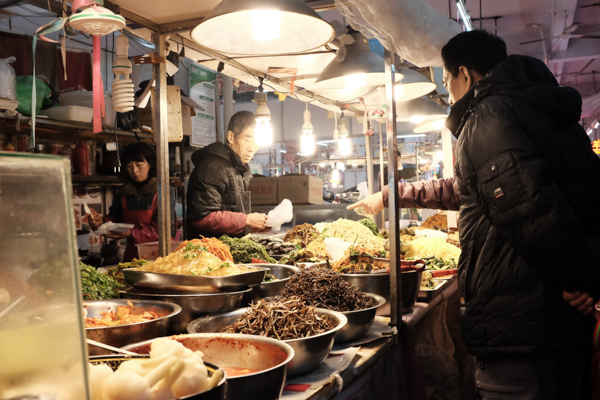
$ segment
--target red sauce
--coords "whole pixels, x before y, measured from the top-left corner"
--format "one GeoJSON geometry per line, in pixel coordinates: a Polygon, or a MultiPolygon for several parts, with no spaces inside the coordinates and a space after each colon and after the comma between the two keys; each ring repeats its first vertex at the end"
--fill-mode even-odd
{"type": "Polygon", "coordinates": [[[249,368],[237,367],[222,367],[222,368],[226,373],[228,378],[250,374],[255,373],[260,371],[258,370],[249,368]]]}

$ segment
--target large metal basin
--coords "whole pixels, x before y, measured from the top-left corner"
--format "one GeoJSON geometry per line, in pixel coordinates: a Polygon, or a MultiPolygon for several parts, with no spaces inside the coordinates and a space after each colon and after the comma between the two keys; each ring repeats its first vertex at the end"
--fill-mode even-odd
{"type": "MultiPolygon", "coordinates": [[[[227,377],[225,371],[221,368],[207,362],[204,363],[207,368],[209,377],[211,377],[216,373],[220,373],[222,376],[217,385],[203,392],[180,398],[177,400],[225,400],[226,389],[227,385],[226,381],[227,377]]],[[[147,355],[132,356],[120,354],[113,354],[115,355],[103,356],[99,356],[91,357],[89,361],[93,364],[107,364],[114,370],[116,370],[120,364],[126,361],[137,358],[141,358],[148,359],[147,355]]]]}
{"type": "Polygon", "coordinates": [[[137,288],[131,287],[119,292],[121,298],[126,299],[132,299],[162,301],[176,304],[180,306],[182,310],[180,313],[172,317],[167,334],[177,334],[186,333],[187,325],[193,320],[206,315],[231,311],[239,308],[242,304],[242,298],[252,290],[248,289],[242,291],[218,293],[194,293],[171,291],[163,291],[147,288],[137,288]]]}
{"type": "MultiPolygon", "coordinates": [[[[316,308],[317,315],[329,317],[336,325],[334,329],[321,334],[305,338],[285,340],[283,341],[294,349],[295,355],[293,359],[288,365],[287,376],[291,377],[303,374],[311,371],[317,368],[327,357],[333,345],[335,334],[345,326],[347,322],[347,318],[342,314],[334,311],[318,308],[316,308]]],[[[187,328],[189,333],[210,332],[220,332],[228,326],[234,323],[248,308],[242,308],[232,312],[204,317],[191,322],[187,328]]]]}
{"type": "Polygon", "coordinates": [[[372,307],[360,310],[344,312],[340,312],[347,317],[348,321],[344,327],[335,334],[335,343],[340,343],[352,341],[358,339],[368,332],[373,323],[378,308],[386,303],[386,299],[381,296],[370,293],[364,293],[374,301],[376,305],[372,307]]]}
{"type": "MultiPolygon", "coordinates": [[[[87,317],[99,317],[101,312],[111,311],[116,312],[118,306],[127,306],[128,300],[136,309],[136,313],[141,313],[144,311],[153,311],[162,316],[162,317],[149,321],[131,324],[106,327],[100,327],[86,328],[86,334],[87,338],[116,347],[121,347],[129,344],[167,335],[168,330],[171,318],[175,316],[181,312],[181,307],[176,304],[161,301],[139,300],[114,299],[112,300],[103,300],[87,301],[83,303],[83,307],[87,310],[87,317]]],[[[88,352],[90,356],[111,354],[111,352],[92,345],[88,345],[88,352]]]]}
{"type": "MultiPolygon", "coordinates": [[[[283,390],[286,373],[286,366],[294,356],[294,350],[288,345],[280,341],[265,337],[250,335],[219,333],[200,333],[170,337],[193,351],[200,350],[204,355],[204,360],[220,367],[234,367],[249,368],[260,371],[255,373],[244,375],[227,377],[226,400],[275,400],[279,398],[283,390]]],[[[149,354],[151,340],[127,346],[124,348],[141,354],[149,354]]]]}
{"type": "Polygon", "coordinates": [[[271,282],[264,282],[257,286],[252,287],[248,293],[245,293],[242,302],[242,306],[246,306],[263,298],[275,296],[283,292],[290,277],[294,275],[298,270],[298,267],[276,264],[244,264],[247,266],[259,266],[268,268],[271,274],[275,276],[278,280],[271,282]]]}

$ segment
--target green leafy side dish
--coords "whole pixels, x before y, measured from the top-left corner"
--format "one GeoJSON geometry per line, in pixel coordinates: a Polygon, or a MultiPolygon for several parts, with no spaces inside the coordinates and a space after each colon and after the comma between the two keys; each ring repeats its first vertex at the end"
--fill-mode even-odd
{"type": "Polygon", "coordinates": [[[253,258],[260,259],[268,263],[276,264],[276,260],[269,256],[266,250],[263,246],[248,239],[240,238],[232,238],[226,235],[223,235],[218,239],[229,246],[233,257],[233,261],[238,264],[249,264],[253,258]]]}
{"type": "Polygon", "coordinates": [[[118,289],[124,287],[120,283],[106,274],[98,273],[96,269],[81,262],[80,263],[81,283],[84,300],[97,300],[118,298],[119,296],[118,289]]]}

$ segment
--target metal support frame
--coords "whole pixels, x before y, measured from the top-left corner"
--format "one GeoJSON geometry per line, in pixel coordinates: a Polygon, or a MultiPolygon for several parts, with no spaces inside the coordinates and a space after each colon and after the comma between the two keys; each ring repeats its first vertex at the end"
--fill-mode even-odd
{"type": "Polygon", "coordinates": [[[371,144],[371,140],[372,136],[365,136],[365,146],[366,144],[365,150],[366,154],[367,172],[367,180],[369,195],[375,194],[374,181],[373,160],[373,156],[371,144]]]}
{"type": "MultiPolygon", "coordinates": [[[[159,256],[166,256],[170,251],[171,226],[170,199],[169,168],[168,122],[167,83],[166,63],[160,63],[154,65],[156,80],[156,94],[155,119],[156,123],[155,140],[157,148],[158,202],[158,245],[159,256]]],[[[165,52],[166,35],[162,34],[156,33],[155,37],[156,55],[163,55],[165,52]]]]}
{"type": "MultiPolygon", "coordinates": [[[[381,122],[378,123],[379,129],[379,146],[380,172],[381,191],[385,185],[384,172],[384,168],[383,145],[383,131],[381,126],[381,122]]],[[[381,229],[385,231],[385,215],[386,211],[384,207],[381,213],[381,217],[382,221],[381,229]]]]}
{"type": "Polygon", "coordinates": [[[397,159],[395,156],[397,147],[396,128],[396,105],[394,89],[395,83],[395,73],[393,63],[393,53],[386,49],[385,56],[387,123],[388,174],[389,194],[388,202],[389,206],[389,233],[390,267],[391,324],[397,326],[402,322],[402,309],[401,262],[399,227],[399,218],[400,214],[398,194],[398,170],[397,159]]]}

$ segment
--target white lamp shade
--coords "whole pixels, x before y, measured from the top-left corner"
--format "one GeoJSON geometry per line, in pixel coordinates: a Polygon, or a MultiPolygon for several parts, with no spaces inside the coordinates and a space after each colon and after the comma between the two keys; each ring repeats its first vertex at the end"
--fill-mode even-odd
{"type": "Polygon", "coordinates": [[[446,110],[432,100],[427,98],[419,98],[404,102],[398,103],[396,109],[397,117],[397,121],[419,123],[426,121],[430,121],[439,120],[447,117],[447,113],[446,110]]]}
{"type": "MultiPolygon", "coordinates": [[[[315,89],[355,89],[366,86],[377,86],[385,84],[385,60],[378,55],[370,51],[368,40],[359,32],[354,32],[349,34],[354,38],[355,42],[340,49],[337,56],[325,68],[311,87],[315,89]]],[[[395,73],[395,80],[400,81],[404,76],[400,73],[395,73]]]]}
{"type": "Polygon", "coordinates": [[[192,30],[191,35],[192,39],[202,45],[223,53],[246,55],[268,55],[303,52],[318,48],[330,42],[335,36],[334,28],[302,0],[223,0],[213,9],[201,23],[192,30]]]}
{"type": "Polygon", "coordinates": [[[413,133],[424,133],[441,130],[444,126],[446,118],[442,118],[435,120],[425,121],[419,124],[413,129],[413,133]]]}
{"type": "Polygon", "coordinates": [[[422,97],[436,89],[437,85],[421,74],[408,68],[404,68],[401,72],[405,77],[395,86],[396,99],[398,102],[402,102],[422,97]]]}

